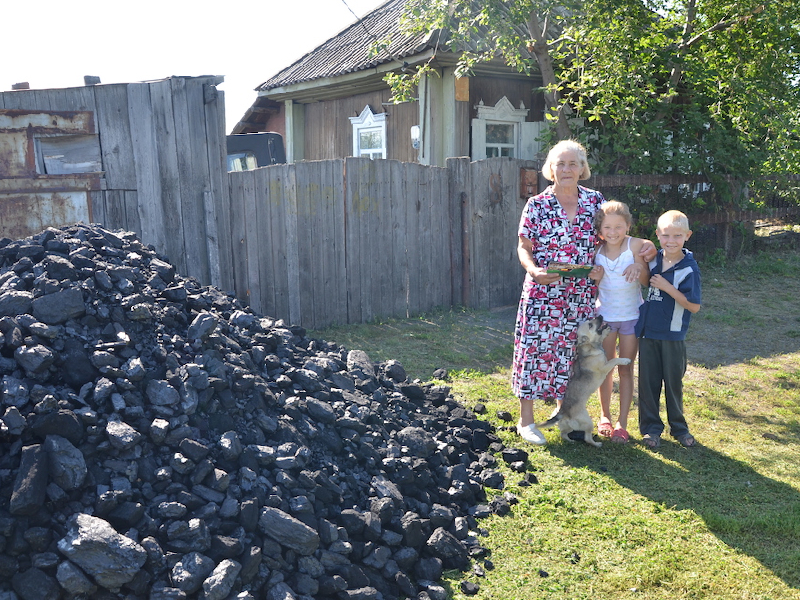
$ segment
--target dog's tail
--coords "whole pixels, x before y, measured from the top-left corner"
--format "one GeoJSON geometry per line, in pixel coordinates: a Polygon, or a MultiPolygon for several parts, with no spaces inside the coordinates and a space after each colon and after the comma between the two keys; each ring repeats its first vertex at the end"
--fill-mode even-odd
{"type": "Polygon", "coordinates": [[[555,410],[551,416],[547,421],[541,423],[537,423],[536,426],[538,428],[545,428],[553,426],[557,423],[563,418],[564,414],[560,407],[555,409],[555,410]]]}

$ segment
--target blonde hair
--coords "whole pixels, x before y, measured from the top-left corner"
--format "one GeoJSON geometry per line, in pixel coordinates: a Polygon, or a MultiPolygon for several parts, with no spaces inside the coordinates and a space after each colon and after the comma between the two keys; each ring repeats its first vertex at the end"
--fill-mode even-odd
{"type": "Polygon", "coordinates": [[[612,200],[603,203],[599,206],[597,211],[594,216],[594,228],[599,233],[606,216],[611,215],[622,216],[629,228],[632,224],[632,216],[628,206],[624,203],[612,200]]]}
{"type": "Polygon", "coordinates": [[[565,151],[574,151],[578,156],[582,169],[578,179],[583,180],[591,178],[591,171],[588,164],[586,150],[583,145],[574,140],[562,140],[553,146],[548,153],[546,160],[542,168],[542,173],[545,178],[550,181],[556,181],[553,170],[554,164],[558,155],[565,151]]]}
{"type": "Polygon", "coordinates": [[[658,219],[657,224],[657,229],[662,232],[666,227],[673,226],[680,228],[686,232],[690,231],[688,217],[680,211],[676,210],[669,210],[662,214],[658,219]]]}

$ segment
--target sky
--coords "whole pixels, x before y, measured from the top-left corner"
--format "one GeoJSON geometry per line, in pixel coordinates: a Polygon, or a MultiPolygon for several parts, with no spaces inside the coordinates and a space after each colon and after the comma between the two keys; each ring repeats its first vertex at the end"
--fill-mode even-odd
{"type": "Polygon", "coordinates": [[[384,0],[243,0],[236,2],[197,0],[141,0],[123,3],[118,0],[42,0],[34,2],[5,1],[1,10],[0,47],[0,91],[9,91],[15,83],[29,82],[31,89],[42,89],[83,86],[85,75],[98,76],[102,83],[125,83],[161,79],[171,76],[223,75],[226,81],[218,87],[225,93],[226,133],[238,122],[256,98],[255,88],[264,81],[381,4],[384,0]]]}

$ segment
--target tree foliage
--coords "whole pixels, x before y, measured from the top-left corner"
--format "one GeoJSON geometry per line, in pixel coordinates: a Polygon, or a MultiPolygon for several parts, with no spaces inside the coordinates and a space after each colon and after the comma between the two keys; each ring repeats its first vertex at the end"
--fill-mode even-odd
{"type": "MultiPolygon", "coordinates": [[[[681,173],[750,178],[760,173],[800,172],[800,3],[793,0],[464,0],[409,0],[402,26],[415,32],[441,30],[442,49],[459,55],[459,74],[469,74],[476,64],[500,57],[521,72],[541,72],[548,116],[555,125],[550,135],[554,138],[576,137],[589,146],[596,171],[608,173],[681,173]]],[[[398,99],[412,92],[419,77],[432,70],[430,63],[389,78],[398,99]]]]}

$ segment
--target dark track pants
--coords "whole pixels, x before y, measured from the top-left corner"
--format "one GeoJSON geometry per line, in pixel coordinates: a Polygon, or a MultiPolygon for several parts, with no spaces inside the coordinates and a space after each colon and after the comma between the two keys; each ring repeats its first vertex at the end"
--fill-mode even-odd
{"type": "Polygon", "coordinates": [[[640,433],[661,436],[664,430],[664,425],[659,413],[660,397],[663,383],[667,416],[671,434],[674,438],[690,433],[683,412],[683,393],[682,380],[686,370],[687,362],[685,341],[670,341],[639,338],[639,369],[638,380],[639,426],[640,433]]]}

